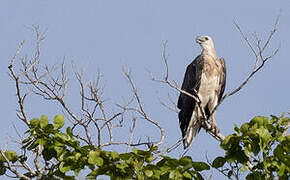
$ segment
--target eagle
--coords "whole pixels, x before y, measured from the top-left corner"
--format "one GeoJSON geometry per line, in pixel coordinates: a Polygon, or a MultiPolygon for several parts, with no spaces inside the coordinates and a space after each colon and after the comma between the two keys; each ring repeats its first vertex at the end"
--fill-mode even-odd
{"type": "Polygon", "coordinates": [[[180,110],[178,115],[180,128],[182,133],[184,149],[190,146],[190,145],[200,130],[202,125],[203,118],[202,113],[199,107],[203,108],[206,115],[206,117],[210,117],[209,121],[214,132],[218,133],[219,131],[216,124],[215,117],[215,112],[213,112],[215,108],[219,103],[221,99],[225,89],[226,79],[226,71],[225,60],[222,58],[219,59],[216,54],[213,41],[210,36],[196,36],[196,42],[201,46],[202,50],[201,54],[196,57],[191,64],[188,65],[185,73],[183,82],[181,88],[182,90],[187,92],[198,98],[200,100],[200,104],[198,105],[195,99],[181,92],[178,101],[177,106],[180,110]]]}

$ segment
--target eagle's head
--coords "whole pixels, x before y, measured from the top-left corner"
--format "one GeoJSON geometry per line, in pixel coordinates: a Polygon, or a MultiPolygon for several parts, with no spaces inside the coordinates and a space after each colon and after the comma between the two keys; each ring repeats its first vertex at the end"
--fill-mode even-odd
{"type": "Polygon", "coordinates": [[[210,54],[215,55],[214,43],[213,42],[212,38],[209,36],[197,36],[196,38],[196,42],[200,45],[203,50],[204,53],[206,53],[210,54]]]}

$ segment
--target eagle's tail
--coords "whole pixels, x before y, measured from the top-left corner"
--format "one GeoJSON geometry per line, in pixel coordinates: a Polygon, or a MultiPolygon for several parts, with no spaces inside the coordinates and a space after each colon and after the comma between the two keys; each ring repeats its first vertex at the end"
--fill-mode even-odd
{"type": "Polygon", "coordinates": [[[184,149],[185,149],[191,145],[191,144],[194,140],[196,136],[199,132],[201,127],[201,123],[200,118],[198,115],[198,110],[196,107],[193,112],[189,123],[185,134],[184,135],[183,139],[184,149]]]}

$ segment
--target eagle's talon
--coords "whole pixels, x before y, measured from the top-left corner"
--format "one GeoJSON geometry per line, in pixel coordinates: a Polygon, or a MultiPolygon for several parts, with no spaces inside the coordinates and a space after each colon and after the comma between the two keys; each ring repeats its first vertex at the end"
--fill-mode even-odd
{"type": "Polygon", "coordinates": [[[212,133],[213,131],[215,135],[216,134],[220,133],[220,132],[219,128],[215,125],[213,125],[212,128],[212,133]]]}

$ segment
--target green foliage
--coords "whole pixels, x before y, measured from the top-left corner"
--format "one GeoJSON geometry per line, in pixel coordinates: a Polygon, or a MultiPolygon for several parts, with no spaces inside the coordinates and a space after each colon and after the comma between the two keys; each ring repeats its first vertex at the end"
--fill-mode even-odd
{"type": "Polygon", "coordinates": [[[158,148],[154,147],[146,151],[142,150],[138,150],[134,148],[132,152],[120,154],[116,152],[104,151],[99,150],[95,151],[91,151],[89,157],[89,163],[97,165],[87,177],[94,179],[100,175],[105,175],[109,176],[113,179],[119,179],[117,178],[126,179],[167,179],[203,179],[199,171],[207,170],[211,167],[203,162],[193,162],[190,157],[184,157],[180,159],[176,159],[165,156],[156,164],[153,163],[153,152],[158,148]]]}
{"type": "MultiPolygon", "coordinates": [[[[153,160],[155,159],[154,154],[157,150],[157,147],[153,147],[148,150],[140,150],[133,147],[132,152],[118,154],[120,153],[113,151],[106,151],[94,146],[90,146],[86,145],[82,146],[80,142],[76,140],[71,128],[67,127],[65,132],[60,131],[65,123],[64,118],[61,114],[54,117],[53,124],[50,124],[48,118],[43,115],[39,119],[37,118],[31,119],[29,127],[31,128],[25,133],[29,136],[23,140],[23,148],[29,151],[33,151],[40,146],[43,148],[41,156],[45,162],[48,170],[39,177],[50,179],[74,179],[78,176],[80,171],[86,169],[87,174],[86,178],[91,179],[96,179],[98,176],[103,175],[108,176],[113,179],[198,179],[203,179],[200,172],[211,169],[209,165],[203,162],[193,162],[190,157],[184,157],[180,159],[174,159],[164,155],[157,163],[153,160]]],[[[6,151],[5,154],[8,159],[13,163],[17,161],[22,162],[26,161],[28,157],[24,154],[19,156],[13,151],[6,151]]],[[[0,175],[3,175],[7,171],[7,166],[0,166],[0,175]]],[[[4,163],[7,161],[0,155],[0,163],[4,163]]],[[[36,176],[28,172],[24,175],[26,175],[32,178],[36,176]]]]}
{"type": "Polygon", "coordinates": [[[64,122],[64,117],[63,116],[59,114],[60,115],[56,115],[54,118],[54,122],[53,120],[54,126],[57,130],[58,129],[62,128],[64,124],[65,120],[64,122]]]}
{"type": "MultiPolygon", "coordinates": [[[[62,127],[66,124],[63,115],[55,115],[52,125],[46,116],[42,115],[40,119],[35,118],[30,121],[29,130],[26,131],[27,137],[22,143],[24,152],[33,152],[37,149],[42,149],[41,154],[42,161],[46,167],[45,171],[32,174],[28,171],[23,174],[31,178],[37,177],[41,179],[75,179],[79,174],[83,169],[87,179],[95,179],[101,175],[107,176],[113,179],[200,179],[204,179],[201,173],[211,168],[206,162],[195,162],[188,156],[177,159],[166,156],[154,156],[157,151],[157,147],[153,147],[147,150],[142,150],[133,148],[131,152],[125,153],[120,153],[113,151],[106,151],[91,145],[82,145],[79,140],[75,139],[72,129],[68,126],[63,133],[62,127]]],[[[225,175],[229,177],[234,176],[239,177],[238,171],[247,171],[246,179],[272,179],[277,176],[281,179],[288,179],[290,170],[290,158],[289,154],[290,144],[290,136],[283,135],[287,128],[290,119],[282,115],[281,117],[272,116],[270,118],[259,116],[254,118],[249,122],[244,124],[240,127],[234,127],[235,133],[227,136],[221,144],[221,148],[225,150],[225,155],[216,157],[210,166],[216,168],[225,175]]],[[[10,149],[0,154],[0,175],[4,175],[8,169],[7,162],[11,164],[27,162],[28,157],[27,153],[20,155],[10,149]]]]}
{"type": "Polygon", "coordinates": [[[222,157],[219,157],[215,158],[215,159],[212,164],[213,167],[215,168],[219,168],[223,166],[226,162],[226,158],[222,157]]]}
{"type": "Polygon", "coordinates": [[[43,129],[48,125],[49,121],[47,116],[43,115],[40,117],[39,125],[40,123],[40,128],[43,129]]]}
{"type": "Polygon", "coordinates": [[[288,135],[284,136],[283,134],[287,129],[287,125],[290,119],[283,115],[279,117],[271,116],[271,118],[259,116],[253,118],[249,123],[244,123],[240,128],[235,126],[235,133],[228,136],[225,139],[221,144],[221,146],[225,151],[225,157],[218,157],[213,161],[212,166],[215,168],[225,169],[223,167],[226,162],[229,164],[233,163],[238,164],[242,171],[250,170],[246,178],[249,179],[271,179],[277,175],[280,179],[287,179],[290,174],[290,136],[288,135]]]}
{"type": "Polygon", "coordinates": [[[6,150],[8,151],[3,152],[3,156],[1,153],[0,156],[0,176],[5,174],[7,169],[5,165],[5,163],[7,160],[11,163],[15,163],[18,159],[18,157],[17,153],[11,150],[6,150]]]}

